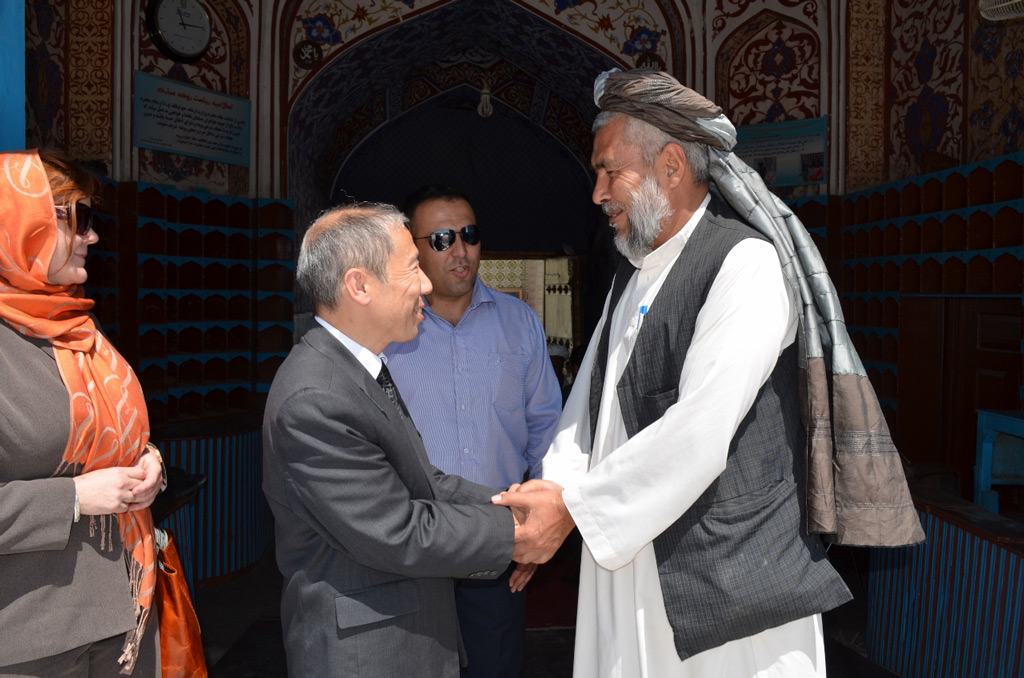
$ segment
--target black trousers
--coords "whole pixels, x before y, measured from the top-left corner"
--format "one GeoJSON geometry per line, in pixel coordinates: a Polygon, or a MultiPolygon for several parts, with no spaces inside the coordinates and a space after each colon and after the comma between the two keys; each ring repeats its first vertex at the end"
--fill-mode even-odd
{"type": "Polygon", "coordinates": [[[509,590],[509,579],[515,567],[514,562],[502,575],[493,580],[457,580],[455,585],[456,605],[462,635],[468,658],[468,666],[462,669],[462,678],[522,678],[525,663],[526,623],[526,590],[513,594],[509,590]]]}

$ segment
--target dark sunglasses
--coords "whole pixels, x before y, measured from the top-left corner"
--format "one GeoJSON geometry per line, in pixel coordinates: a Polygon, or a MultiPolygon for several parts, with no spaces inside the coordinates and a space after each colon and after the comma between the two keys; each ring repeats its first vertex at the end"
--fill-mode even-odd
{"type": "MultiPolygon", "coordinates": [[[[75,202],[75,208],[76,234],[83,237],[92,227],[92,211],[91,206],[81,202],[75,202]]],[[[55,208],[57,217],[63,219],[70,221],[70,207],[58,204],[55,208]]]]}
{"type": "Polygon", "coordinates": [[[477,245],[480,241],[480,233],[478,225],[467,225],[457,232],[453,229],[447,229],[437,230],[425,236],[418,237],[413,239],[428,239],[430,247],[434,250],[439,252],[447,250],[454,244],[457,233],[466,245],[477,245]]]}

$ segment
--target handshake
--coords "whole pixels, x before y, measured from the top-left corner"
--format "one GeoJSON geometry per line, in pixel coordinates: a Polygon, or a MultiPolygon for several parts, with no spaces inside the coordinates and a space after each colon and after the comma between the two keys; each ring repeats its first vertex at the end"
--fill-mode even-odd
{"type": "Polygon", "coordinates": [[[530,480],[525,483],[513,485],[506,491],[492,497],[492,503],[511,508],[516,521],[513,560],[522,564],[536,564],[548,562],[555,553],[574,527],[575,523],[562,500],[563,487],[549,480],[530,480]]]}

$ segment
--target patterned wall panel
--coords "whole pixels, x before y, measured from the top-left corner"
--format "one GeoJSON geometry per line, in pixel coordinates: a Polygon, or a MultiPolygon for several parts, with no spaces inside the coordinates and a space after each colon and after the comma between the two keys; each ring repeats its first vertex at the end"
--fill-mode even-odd
{"type": "MultiPolygon", "coordinates": [[[[326,62],[368,36],[414,17],[433,8],[446,4],[452,0],[419,1],[409,0],[379,3],[350,2],[346,0],[303,0],[284,18],[291,23],[287,29],[286,50],[290,55],[297,46],[311,44],[315,50],[317,62],[326,62]]],[[[302,61],[290,60],[286,96],[290,100],[305,87],[311,77],[311,70],[303,66],[302,61]]]]}
{"type": "Polygon", "coordinates": [[[64,148],[66,143],[66,97],[67,79],[66,70],[67,56],[65,51],[67,23],[66,14],[68,4],[67,0],[48,2],[37,0],[26,4],[26,94],[27,104],[26,127],[26,145],[64,148]]]}
{"type": "Polygon", "coordinates": [[[813,29],[775,12],[765,11],[746,22],[725,40],[715,59],[716,83],[715,102],[724,108],[735,125],[747,125],[814,118],[821,116],[821,44],[813,29]]]}
{"type": "Polygon", "coordinates": [[[849,4],[847,52],[848,64],[846,124],[846,173],[846,190],[857,191],[885,182],[886,120],[885,108],[886,45],[888,6],[887,0],[861,0],[849,4]]]}
{"type": "Polygon", "coordinates": [[[969,45],[966,74],[968,89],[966,158],[986,158],[1024,150],[1024,21],[989,22],[981,18],[975,3],[971,3],[969,45]]]}
{"type": "Polygon", "coordinates": [[[779,0],[769,3],[762,0],[713,0],[712,18],[710,22],[712,37],[716,39],[729,32],[729,29],[751,12],[757,10],[760,5],[768,5],[784,10],[791,16],[802,16],[805,21],[811,24],[818,23],[823,10],[815,0],[779,0]]]}
{"type": "Polygon", "coordinates": [[[544,259],[485,259],[480,262],[479,277],[487,285],[497,290],[515,295],[529,305],[542,320],[544,316],[544,259]]]}
{"type": "Polygon", "coordinates": [[[890,24],[893,30],[890,54],[890,103],[888,123],[890,154],[889,180],[896,180],[964,163],[965,85],[963,66],[966,46],[966,28],[965,3],[945,2],[920,3],[914,0],[895,0],[890,5],[890,24]]]}
{"type": "Polygon", "coordinates": [[[673,58],[678,47],[674,44],[686,34],[670,30],[672,24],[670,16],[661,5],[653,0],[556,0],[552,3],[541,0],[520,0],[520,4],[547,18],[567,32],[577,35],[597,46],[624,63],[633,66],[640,61],[670,72],[679,72],[681,65],[673,58]]]}
{"type": "MultiPolygon", "coordinates": [[[[689,31],[683,29],[673,3],[646,0],[516,0],[518,4],[557,27],[589,43],[624,64],[649,63],[674,72],[682,47],[677,44],[689,31]]],[[[288,22],[286,49],[290,53],[300,44],[312,44],[318,62],[330,60],[368,36],[448,4],[452,0],[404,0],[387,3],[363,3],[344,0],[304,0],[283,18],[288,22]]],[[[288,69],[287,97],[291,99],[306,85],[312,73],[299,62],[293,62],[288,69]]],[[[477,3],[460,2],[466,10],[477,3]]],[[[576,66],[570,63],[562,65],[572,70],[576,66]]],[[[449,32],[444,39],[452,39],[449,32]]]]}
{"type": "Polygon", "coordinates": [[[67,10],[74,37],[68,41],[68,135],[67,150],[73,157],[88,158],[110,164],[112,149],[112,81],[110,75],[112,71],[112,37],[109,28],[113,21],[113,6],[104,0],[70,0],[67,10]]]}

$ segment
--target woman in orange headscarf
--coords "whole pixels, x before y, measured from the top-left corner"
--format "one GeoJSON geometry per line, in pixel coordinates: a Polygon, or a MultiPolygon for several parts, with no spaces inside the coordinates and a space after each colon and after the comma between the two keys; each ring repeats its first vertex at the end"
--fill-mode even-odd
{"type": "Polygon", "coordinates": [[[153,522],[148,508],[161,488],[163,477],[160,455],[148,442],[149,426],[143,394],[133,371],[96,327],[81,286],[88,277],[84,267],[87,248],[99,239],[91,225],[91,204],[100,182],[62,156],[45,152],[0,153],[0,640],[0,676],[156,676],[158,667],[155,614],[150,618],[155,582],[153,522]]]}

